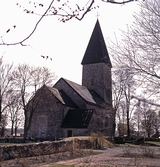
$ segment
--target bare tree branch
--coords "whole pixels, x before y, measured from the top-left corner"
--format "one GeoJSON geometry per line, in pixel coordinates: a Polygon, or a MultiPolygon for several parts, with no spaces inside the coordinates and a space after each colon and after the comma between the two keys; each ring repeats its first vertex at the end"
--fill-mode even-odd
{"type": "Polygon", "coordinates": [[[86,14],[90,11],[92,6],[94,2],[94,0],[92,0],[90,4],[84,13],[81,17],[81,18],[76,17],[76,19],[81,20],[83,19],[86,14]]]}
{"type": "MultiPolygon", "coordinates": [[[[87,13],[93,9],[92,7],[95,2],[94,0],[89,0],[85,6],[85,7],[80,8],[78,4],[76,4],[77,8],[74,10],[69,6],[67,4],[68,2],[65,3],[61,6],[67,6],[71,13],[67,12],[66,10],[62,8],[58,8],[58,10],[54,7],[53,8],[53,4],[54,0],[51,0],[51,1],[48,7],[42,15],[41,14],[37,14],[33,11],[31,11],[26,9],[24,10],[26,13],[33,14],[40,16],[39,20],[36,22],[34,27],[30,34],[28,35],[23,39],[19,41],[11,43],[7,42],[6,43],[1,35],[0,39],[1,37],[1,41],[0,45],[4,45],[8,46],[13,45],[20,45],[25,46],[27,45],[23,43],[26,41],[33,35],[37,28],[39,24],[45,16],[51,16],[55,15],[57,16],[61,16],[61,17],[60,21],[65,22],[73,18],[75,18],[80,21],[81,20],[82,20],[87,13]],[[59,10],[65,13],[64,14],[57,11],[59,10]],[[50,12],[53,10],[53,11],[51,14],[50,12]],[[80,12],[82,13],[80,17],[80,12]]],[[[120,4],[125,4],[131,2],[136,0],[123,0],[119,2],[114,0],[100,0],[107,3],[120,4]]],[[[40,8],[41,7],[45,6],[43,4],[39,4],[40,8]]],[[[9,29],[8,28],[7,33],[11,30],[9,29]]]]}
{"type": "Polygon", "coordinates": [[[118,2],[114,0],[103,0],[101,1],[106,2],[116,4],[124,4],[129,3],[134,1],[136,0],[125,0],[127,1],[123,0],[120,2],[118,2]]]}
{"type": "Polygon", "coordinates": [[[23,43],[31,37],[36,30],[39,24],[47,13],[51,7],[54,1],[55,0],[52,0],[48,7],[44,13],[37,22],[34,27],[32,31],[27,37],[20,41],[13,43],[5,43],[2,38],[1,36],[2,43],[0,43],[0,45],[8,45],[6,46],[13,45],[18,45],[19,44],[23,46],[27,46],[24,44],[23,43]]]}

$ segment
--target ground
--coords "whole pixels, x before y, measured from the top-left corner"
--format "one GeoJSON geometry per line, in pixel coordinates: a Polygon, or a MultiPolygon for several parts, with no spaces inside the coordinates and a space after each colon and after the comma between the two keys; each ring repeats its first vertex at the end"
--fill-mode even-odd
{"type": "Polygon", "coordinates": [[[0,167],[86,167],[139,167],[160,167],[160,147],[142,146],[136,146],[127,145],[123,146],[118,146],[112,148],[93,150],[77,150],[73,152],[67,152],[58,154],[42,156],[32,157],[28,158],[24,158],[0,162],[0,167]]]}
{"type": "Polygon", "coordinates": [[[104,166],[108,167],[109,166],[123,167],[126,166],[126,167],[131,166],[136,166],[141,167],[139,166],[148,167],[160,167],[160,148],[158,147],[150,147],[148,151],[152,154],[151,151],[152,149],[156,152],[152,153],[154,154],[152,158],[150,156],[152,155],[147,155],[150,157],[143,157],[139,155],[142,153],[141,147],[140,149],[135,147],[134,148],[126,147],[115,147],[113,148],[106,149],[104,150],[100,150],[101,154],[96,155],[88,157],[75,159],[66,161],[60,161],[56,163],[59,164],[71,165],[73,164],[78,167],[79,166],[89,166],[93,167],[104,166]]]}

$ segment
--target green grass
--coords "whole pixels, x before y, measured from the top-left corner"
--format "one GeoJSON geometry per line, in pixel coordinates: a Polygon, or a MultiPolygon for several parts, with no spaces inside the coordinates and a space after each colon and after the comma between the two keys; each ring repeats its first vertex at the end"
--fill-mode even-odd
{"type": "Polygon", "coordinates": [[[18,145],[15,143],[0,143],[0,147],[7,146],[18,145]]]}
{"type": "Polygon", "coordinates": [[[160,146],[160,142],[156,141],[145,141],[145,145],[146,144],[154,146],[160,146]]]}

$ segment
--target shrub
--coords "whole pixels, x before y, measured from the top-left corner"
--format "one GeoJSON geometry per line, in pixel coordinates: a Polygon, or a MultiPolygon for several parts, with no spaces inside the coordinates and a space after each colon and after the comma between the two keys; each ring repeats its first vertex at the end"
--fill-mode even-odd
{"type": "Polygon", "coordinates": [[[100,148],[111,147],[114,145],[112,143],[106,140],[104,135],[100,132],[94,133],[93,131],[90,135],[89,142],[91,146],[91,148],[100,148]]]}

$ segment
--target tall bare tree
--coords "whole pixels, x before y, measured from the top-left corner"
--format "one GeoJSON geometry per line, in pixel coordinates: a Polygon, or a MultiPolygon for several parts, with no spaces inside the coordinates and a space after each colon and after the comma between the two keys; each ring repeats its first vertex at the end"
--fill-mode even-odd
{"type": "Polygon", "coordinates": [[[17,131],[18,125],[19,125],[23,122],[22,109],[21,101],[20,97],[20,93],[16,91],[12,91],[12,93],[11,91],[8,97],[8,103],[10,104],[8,108],[7,109],[8,121],[12,122],[11,123],[11,135],[12,137],[15,131],[15,136],[17,135],[17,131]]]}
{"type": "Polygon", "coordinates": [[[124,125],[124,121],[121,120],[125,120],[122,118],[124,118],[123,105],[124,91],[123,93],[124,89],[123,72],[122,70],[118,69],[113,69],[112,74],[112,101],[114,113],[115,123],[114,135],[115,133],[116,125],[118,124],[122,124],[122,121],[123,123],[124,125]]]}
{"type": "MultiPolygon", "coordinates": [[[[148,96],[146,101],[150,101],[150,99],[159,99],[159,93],[160,71],[160,60],[159,56],[160,50],[160,27],[159,29],[160,21],[160,0],[150,0],[148,1],[140,2],[140,11],[133,15],[135,19],[131,27],[128,27],[127,31],[122,31],[123,35],[122,39],[119,43],[118,38],[113,44],[110,48],[111,52],[110,52],[116,61],[116,66],[122,66],[129,69],[133,71],[136,76],[135,81],[140,83],[142,93],[144,93],[148,96]]],[[[153,121],[151,126],[149,119],[150,113],[151,112],[147,111],[148,116],[143,123],[139,122],[138,129],[142,126],[148,131],[148,136],[150,136],[150,130],[153,129],[153,121]]],[[[139,112],[137,117],[140,117],[139,112]]],[[[151,103],[154,104],[154,101],[151,103]]]]}
{"type": "Polygon", "coordinates": [[[114,109],[116,106],[116,111],[117,111],[116,115],[118,119],[118,123],[123,125],[123,124],[127,125],[127,136],[130,137],[130,120],[134,107],[134,105],[132,105],[131,98],[131,93],[133,94],[134,90],[135,92],[135,87],[136,85],[134,81],[134,73],[128,68],[126,68],[120,67],[116,69],[116,74],[114,71],[113,79],[114,77],[113,88],[113,101],[114,99],[113,105],[114,109]]]}
{"type": "Polygon", "coordinates": [[[160,51],[160,26],[159,28],[160,22],[160,1],[158,0],[147,0],[149,1],[144,1],[139,3],[140,7],[140,11],[133,15],[135,19],[133,23],[130,28],[129,26],[127,31],[122,31],[123,33],[122,41],[120,43],[119,41],[115,42],[114,43],[110,49],[112,50],[111,53],[112,54],[116,55],[117,61],[118,59],[119,64],[123,64],[126,67],[131,69],[135,71],[137,76],[137,80],[140,80],[143,84],[144,89],[147,89],[147,93],[151,92],[151,94],[159,94],[160,69],[160,59],[159,55],[160,51]]]}
{"type": "Polygon", "coordinates": [[[3,62],[3,57],[1,57],[0,60],[0,123],[2,120],[2,114],[6,115],[5,114],[5,112],[7,108],[8,108],[10,104],[9,105],[8,100],[7,98],[8,94],[12,91],[12,87],[11,87],[13,79],[11,75],[12,69],[12,65],[7,64],[3,62]]]}

